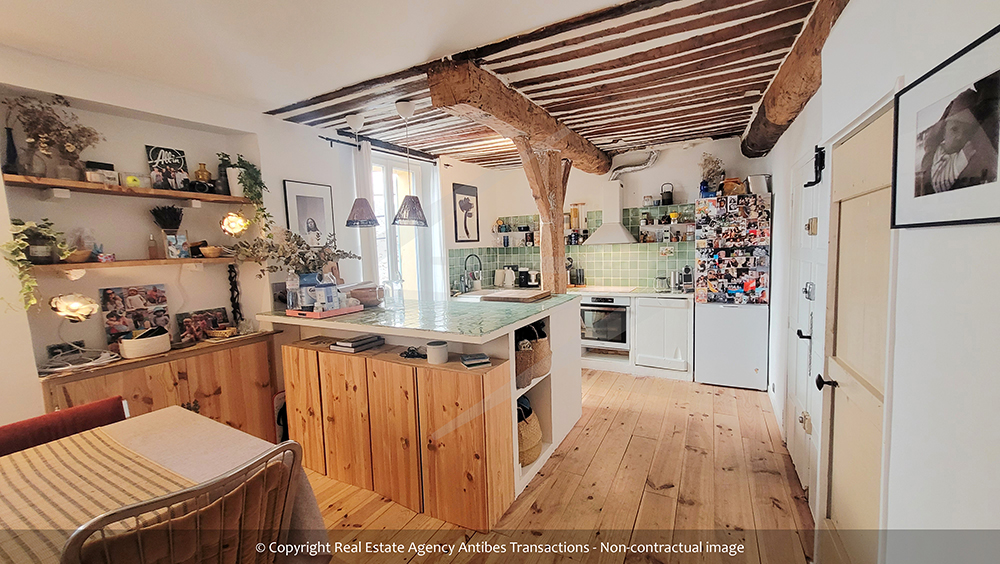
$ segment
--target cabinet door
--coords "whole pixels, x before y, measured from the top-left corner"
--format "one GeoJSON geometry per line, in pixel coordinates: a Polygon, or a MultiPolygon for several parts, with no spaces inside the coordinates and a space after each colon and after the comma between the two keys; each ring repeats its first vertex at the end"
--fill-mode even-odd
{"type": "Polygon", "coordinates": [[[223,374],[231,369],[229,351],[224,350],[191,356],[185,359],[190,401],[198,403],[198,413],[219,422],[226,423],[223,417],[222,398],[223,394],[222,383],[224,379],[223,374]]]}
{"type": "Polygon", "coordinates": [[[371,438],[371,450],[374,491],[417,512],[422,512],[421,472],[419,455],[420,447],[417,425],[417,406],[415,368],[406,365],[368,358],[368,392],[371,438]]]}
{"type": "Polygon", "coordinates": [[[156,364],[141,368],[123,371],[52,386],[52,405],[58,409],[73,407],[119,395],[128,403],[130,416],[135,416],[168,406],[181,404],[187,401],[187,385],[184,369],[184,360],[156,364]]]}
{"type": "Polygon", "coordinates": [[[328,477],[372,490],[372,476],[366,358],[344,354],[319,352],[319,370],[323,409],[323,423],[328,477]]]}
{"type": "Polygon", "coordinates": [[[688,371],[688,353],[690,334],[689,322],[691,305],[687,299],[657,298],[639,298],[635,310],[636,319],[635,344],[636,355],[635,362],[639,365],[682,371],[688,371]]]}
{"type": "Polygon", "coordinates": [[[422,441],[421,462],[424,485],[424,511],[431,516],[478,531],[487,531],[489,527],[485,435],[485,424],[483,414],[483,388],[481,375],[424,368],[417,368],[417,377],[420,435],[422,441]]]}
{"type": "Polygon", "coordinates": [[[229,356],[228,369],[220,373],[222,381],[222,419],[226,424],[272,443],[276,441],[274,418],[272,379],[272,363],[269,340],[226,350],[229,356]]]}
{"type": "Polygon", "coordinates": [[[285,388],[286,411],[290,438],[296,441],[303,447],[303,466],[322,474],[327,474],[325,448],[323,436],[323,421],[318,362],[318,353],[313,350],[286,345],[282,347],[282,357],[285,388]]]}

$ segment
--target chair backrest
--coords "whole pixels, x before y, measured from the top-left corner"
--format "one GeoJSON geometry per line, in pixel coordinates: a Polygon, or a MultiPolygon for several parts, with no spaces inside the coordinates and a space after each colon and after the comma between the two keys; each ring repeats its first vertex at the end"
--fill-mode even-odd
{"type": "Polygon", "coordinates": [[[297,479],[301,472],[301,447],[293,441],[286,441],[253,460],[219,477],[180,491],[105,513],[82,526],[70,536],[64,547],[61,564],[209,564],[272,563],[276,555],[269,551],[259,552],[256,547],[260,542],[267,546],[274,542],[283,543],[287,538],[297,479]]]}
{"type": "Polygon", "coordinates": [[[53,412],[0,427],[0,456],[2,456],[30,448],[101,426],[124,420],[126,416],[121,395],[53,412]]]}

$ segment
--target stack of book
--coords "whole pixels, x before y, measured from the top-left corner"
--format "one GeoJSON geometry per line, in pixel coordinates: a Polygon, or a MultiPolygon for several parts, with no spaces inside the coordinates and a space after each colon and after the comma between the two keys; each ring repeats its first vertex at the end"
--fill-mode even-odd
{"type": "Polygon", "coordinates": [[[350,353],[355,353],[370,349],[384,344],[384,339],[380,336],[372,334],[363,334],[358,336],[340,338],[334,343],[329,345],[330,350],[334,351],[350,353]]]}
{"type": "Polygon", "coordinates": [[[478,353],[476,354],[471,354],[461,355],[460,359],[463,365],[467,368],[473,368],[490,365],[491,361],[489,356],[483,353],[478,353]]]}

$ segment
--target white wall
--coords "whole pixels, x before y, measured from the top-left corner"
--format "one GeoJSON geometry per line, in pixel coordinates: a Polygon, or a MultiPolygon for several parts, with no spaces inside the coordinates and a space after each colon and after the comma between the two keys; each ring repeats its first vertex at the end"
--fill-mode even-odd
{"type": "MultiPolygon", "coordinates": [[[[1000,239],[1000,224],[897,231],[894,359],[886,405],[891,432],[888,457],[885,525],[890,529],[1000,528],[1000,486],[995,477],[1000,454],[1000,388],[995,354],[989,354],[1000,336],[1000,305],[991,296],[989,282],[1000,277],[1000,253],[994,243],[1000,239]]],[[[980,0],[946,1],[854,0],[848,4],[823,50],[824,97],[823,118],[824,139],[839,132],[892,89],[898,76],[910,83],[1000,22],[1000,3],[980,0]]],[[[905,562],[904,548],[889,540],[887,562],[905,562]]],[[[945,556],[955,562],[956,553],[945,556]]]]}
{"type": "MultiPolygon", "coordinates": [[[[216,142],[234,152],[239,151],[259,164],[270,192],[265,195],[265,204],[280,226],[284,224],[283,180],[288,179],[332,185],[340,247],[360,252],[357,231],[342,227],[354,197],[351,151],[341,145],[331,149],[312,128],[290,124],[259,113],[162,85],[88,69],[0,46],[0,83],[45,92],[59,93],[82,102],[86,116],[109,139],[83,157],[142,165],[135,145],[152,137],[191,151],[195,165],[203,157],[213,170],[211,157],[216,142]],[[110,116],[89,115],[93,109],[110,116]]],[[[3,312],[3,338],[0,342],[0,355],[7,368],[0,377],[0,425],[42,413],[41,392],[28,339],[28,319],[30,314],[36,349],[57,340],[51,314],[41,308],[28,314],[7,307],[3,312]]],[[[120,247],[123,258],[139,258],[150,232],[145,210],[158,202],[74,194],[67,207],[39,203],[21,189],[9,188],[2,203],[9,199],[14,212],[46,212],[63,224],[89,225],[120,247]],[[124,223],[128,230],[124,237],[107,222],[124,223]]],[[[176,267],[161,269],[128,269],[100,275],[91,272],[78,284],[53,280],[43,281],[43,293],[78,289],[89,292],[106,284],[149,283],[166,280],[170,302],[183,291],[187,303],[182,307],[229,306],[226,273],[207,266],[204,272],[178,271],[176,267]]],[[[268,281],[254,278],[254,265],[248,263],[241,271],[244,312],[251,318],[256,312],[272,309],[268,281]]],[[[183,226],[212,241],[216,238],[208,203],[202,210],[190,210],[183,226]]],[[[67,338],[100,339],[94,319],[63,331],[67,338]]],[[[7,271],[0,279],[3,298],[16,298],[16,283],[7,271]]],[[[358,261],[346,261],[341,270],[347,280],[360,280],[361,270],[358,261]]],[[[8,208],[5,204],[1,215],[6,216],[8,208]]]]}
{"type": "MultiPolygon", "coordinates": [[[[443,158],[445,165],[441,173],[441,185],[445,209],[446,239],[449,249],[483,246],[493,243],[487,236],[496,218],[501,216],[532,215],[538,213],[524,172],[521,168],[498,171],[443,158]],[[480,217],[481,243],[454,243],[453,206],[451,200],[452,183],[468,184],[479,188],[481,213],[480,217]]],[[[656,163],[648,169],[623,175],[623,207],[641,207],[643,196],[651,195],[658,199],[662,184],[669,182],[674,185],[674,203],[689,203],[697,199],[701,177],[700,163],[703,152],[708,152],[724,160],[727,176],[743,178],[748,175],[770,172],[765,159],[747,159],[740,154],[740,139],[730,138],[692,144],[686,149],[683,144],[675,144],[661,150],[656,163]]],[[[571,203],[584,203],[587,211],[601,210],[603,205],[603,192],[607,187],[608,175],[588,174],[573,168],[569,179],[565,203],[567,212],[571,203]]],[[[615,156],[612,167],[645,161],[647,152],[633,152],[615,156]]]]}

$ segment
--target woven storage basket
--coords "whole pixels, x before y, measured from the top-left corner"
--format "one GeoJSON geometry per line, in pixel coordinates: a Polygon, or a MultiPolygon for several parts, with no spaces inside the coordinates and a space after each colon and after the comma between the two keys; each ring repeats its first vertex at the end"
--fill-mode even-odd
{"type": "Polygon", "coordinates": [[[519,462],[521,466],[526,466],[537,460],[541,453],[542,445],[542,431],[536,415],[533,413],[523,421],[519,421],[517,425],[518,433],[519,457],[519,462]]]}
{"type": "Polygon", "coordinates": [[[551,345],[548,337],[539,338],[537,329],[530,325],[536,336],[535,340],[530,340],[532,348],[527,350],[515,350],[515,361],[516,375],[515,382],[518,389],[527,387],[533,379],[546,375],[551,370],[551,345]]]}

